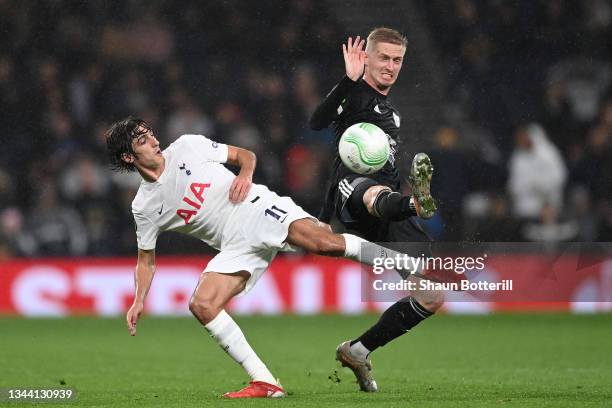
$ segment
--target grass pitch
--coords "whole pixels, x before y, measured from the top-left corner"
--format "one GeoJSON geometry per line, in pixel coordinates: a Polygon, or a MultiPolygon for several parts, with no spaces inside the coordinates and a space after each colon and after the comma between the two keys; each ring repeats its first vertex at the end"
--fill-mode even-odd
{"type": "MultiPolygon", "coordinates": [[[[241,388],[248,380],[245,374],[208,336],[193,318],[168,319],[148,318],[141,320],[137,338],[129,337],[122,319],[77,318],[53,320],[0,319],[0,387],[75,387],[78,393],[76,401],[65,404],[54,403],[49,406],[170,407],[205,407],[209,406],[344,407],[378,406],[395,407],[511,407],[593,407],[612,406],[612,315],[522,314],[486,316],[435,316],[410,333],[373,354],[374,371],[381,392],[369,395],[359,392],[350,370],[340,368],[334,360],[334,348],[341,341],[358,334],[376,320],[377,316],[245,317],[236,319],[254,348],[289,392],[288,398],[281,400],[221,400],[218,396],[224,392],[241,388]]],[[[32,404],[10,402],[5,406],[27,406],[32,404]]]]}

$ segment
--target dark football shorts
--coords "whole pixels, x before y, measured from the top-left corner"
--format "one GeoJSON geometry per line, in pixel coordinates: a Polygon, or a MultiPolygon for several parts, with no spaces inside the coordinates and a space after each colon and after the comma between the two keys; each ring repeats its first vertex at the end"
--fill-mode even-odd
{"type": "Polygon", "coordinates": [[[369,213],[363,201],[363,196],[370,187],[382,184],[377,181],[367,177],[357,176],[340,179],[336,193],[336,217],[349,232],[353,232],[367,240],[374,242],[431,242],[432,240],[418,223],[414,216],[400,221],[392,221],[386,218],[375,217],[369,213]]]}

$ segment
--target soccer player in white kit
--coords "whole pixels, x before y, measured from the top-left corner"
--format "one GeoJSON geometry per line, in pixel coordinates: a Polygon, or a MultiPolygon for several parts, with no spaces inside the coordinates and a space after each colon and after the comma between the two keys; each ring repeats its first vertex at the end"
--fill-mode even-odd
{"type": "MultiPolygon", "coordinates": [[[[157,238],[162,231],[178,231],[200,239],[220,252],[209,262],[201,276],[189,303],[190,310],[222,348],[243,367],[252,380],[245,389],[224,394],[228,398],[285,397],[285,391],[247,342],[240,328],[223,309],[232,297],[248,292],[266,270],[278,251],[299,247],[316,254],[348,258],[371,265],[373,261],[373,254],[361,254],[361,244],[367,241],[350,234],[336,234],[305,211],[288,197],[280,197],[265,186],[251,183],[256,161],[255,155],[248,150],[215,142],[201,135],[183,135],[163,151],[151,128],[142,120],[131,117],[113,124],[105,136],[111,162],[117,171],[138,171],[143,179],[132,205],[138,245],[138,260],[135,272],[135,299],[126,316],[129,331],[132,336],[136,334],[136,326],[155,272],[155,247],[157,238]],[[240,172],[235,176],[223,163],[240,166],[240,172]]],[[[390,257],[395,252],[381,247],[379,253],[390,257]]]]}

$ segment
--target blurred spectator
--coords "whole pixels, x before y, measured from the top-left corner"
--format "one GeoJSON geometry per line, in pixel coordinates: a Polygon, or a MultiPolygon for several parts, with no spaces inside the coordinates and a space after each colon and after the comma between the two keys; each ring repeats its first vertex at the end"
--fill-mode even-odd
{"type": "Polygon", "coordinates": [[[34,201],[34,205],[27,217],[25,223],[24,234],[29,244],[22,247],[28,256],[47,256],[70,255],[74,256],[85,255],[88,247],[88,237],[79,213],[72,208],[60,204],[57,189],[54,183],[46,181],[40,185],[34,201]]]}
{"type": "Polygon", "coordinates": [[[608,197],[612,191],[612,180],[611,176],[612,172],[612,135],[602,124],[592,129],[588,137],[586,145],[581,156],[575,165],[572,172],[572,181],[587,188],[595,202],[597,202],[608,197]]]}
{"type": "Polygon", "coordinates": [[[582,242],[589,242],[596,241],[598,237],[598,220],[597,214],[592,204],[589,191],[582,187],[577,187],[572,189],[569,196],[569,202],[571,210],[570,217],[576,221],[578,230],[576,240],[582,242]]]}
{"type": "Polygon", "coordinates": [[[320,185],[319,180],[322,167],[321,156],[304,145],[294,145],[289,150],[285,159],[285,178],[288,191],[292,198],[308,212],[312,214],[317,212],[321,204],[320,199],[320,185]]]}
{"type": "Polygon", "coordinates": [[[435,148],[430,155],[435,168],[434,176],[432,180],[432,193],[439,202],[439,213],[444,224],[444,234],[443,239],[449,241],[455,241],[461,238],[462,218],[462,207],[464,197],[472,190],[470,172],[469,168],[474,165],[463,152],[458,149],[459,134],[454,128],[444,127],[437,131],[434,137],[435,143],[435,148]]]}
{"type": "Polygon", "coordinates": [[[596,117],[600,103],[605,91],[612,81],[612,70],[608,64],[588,58],[589,59],[576,59],[564,62],[552,67],[549,75],[552,82],[563,81],[565,85],[564,90],[570,108],[570,112],[577,121],[582,122],[588,122],[592,120],[596,117]]]}
{"type": "Polygon", "coordinates": [[[13,179],[10,174],[0,167],[0,209],[10,205],[15,204],[16,198],[15,194],[16,192],[15,187],[15,183],[13,179]]]}
{"type": "Polygon", "coordinates": [[[512,199],[514,215],[522,219],[535,219],[539,218],[545,206],[549,205],[556,211],[561,211],[563,204],[563,189],[565,184],[567,172],[562,158],[558,150],[548,139],[541,126],[534,124],[518,127],[515,136],[515,149],[510,159],[508,189],[512,199]]]}
{"type": "MultiPolygon", "coordinates": [[[[318,84],[312,67],[307,65],[301,65],[296,71],[293,81],[292,97],[298,109],[299,123],[306,124],[321,99],[321,96],[318,91],[318,84]]],[[[302,130],[302,141],[309,143],[319,143],[331,145],[334,139],[334,134],[328,127],[322,131],[314,131],[308,126],[303,126],[302,130]]]]}
{"type": "Polygon", "coordinates": [[[211,121],[195,104],[193,100],[186,90],[182,88],[176,88],[171,96],[172,105],[173,109],[169,115],[167,122],[166,135],[162,136],[165,143],[171,143],[184,134],[200,134],[213,138],[213,125],[211,121]]]}
{"type": "Polygon", "coordinates": [[[0,263],[2,258],[7,259],[14,256],[23,255],[31,248],[32,242],[24,235],[23,228],[23,217],[20,211],[14,207],[8,207],[1,211],[0,212],[0,263]]]}
{"type": "Polygon", "coordinates": [[[81,154],[72,160],[61,176],[60,183],[61,193],[69,202],[78,207],[82,207],[92,202],[97,202],[104,201],[110,191],[110,171],[102,167],[91,157],[85,154],[81,154]]]}
{"type": "Polygon", "coordinates": [[[167,60],[172,54],[174,47],[174,37],[171,29],[158,15],[159,9],[153,5],[149,7],[138,7],[138,2],[134,2],[133,6],[139,11],[135,13],[136,19],[128,25],[122,25],[109,23],[103,28],[101,39],[101,49],[103,57],[121,61],[141,61],[158,63],[167,60]]]}
{"type": "Polygon", "coordinates": [[[70,111],[78,125],[85,129],[93,120],[96,103],[95,99],[101,85],[102,77],[102,68],[97,62],[83,67],[82,71],[75,75],[67,85],[68,89],[70,111]]]}
{"type": "Polygon", "coordinates": [[[296,104],[300,107],[303,121],[308,120],[320,101],[321,97],[318,92],[318,85],[312,67],[305,65],[301,65],[296,71],[293,80],[293,98],[296,104]]]}
{"type": "Polygon", "coordinates": [[[599,55],[611,54],[612,50],[609,39],[609,34],[612,27],[612,2],[605,0],[589,0],[584,2],[585,14],[584,16],[586,33],[585,38],[586,46],[590,48],[599,55]]]}
{"type": "MultiPolygon", "coordinates": [[[[109,221],[113,240],[110,247],[114,248],[114,253],[121,255],[133,255],[137,250],[136,242],[134,240],[134,236],[135,226],[133,216],[131,212],[131,204],[136,194],[138,186],[131,188],[127,187],[121,188],[115,193],[116,202],[114,203],[116,208],[112,209],[112,217],[109,221]]],[[[140,176],[136,175],[139,179],[140,184],[140,176]]]]}
{"type": "Polygon", "coordinates": [[[543,94],[541,110],[540,114],[543,127],[546,129],[547,133],[555,136],[551,141],[567,156],[570,152],[572,147],[582,142],[579,137],[580,133],[580,129],[579,125],[572,115],[569,101],[565,91],[566,84],[561,78],[547,83],[543,94]]]}
{"type": "Polygon", "coordinates": [[[571,241],[575,239],[579,230],[577,223],[571,220],[561,220],[559,217],[559,209],[551,204],[546,203],[541,210],[540,219],[536,222],[527,222],[523,228],[523,234],[525,239],[536,242],[545,242],[549,243],[565,241],[571,241]]]}
{"type": "Polygon", "coordinates": [[[144,110],[152,103],[148,90],[146,89],[142,71],[134,69],[131,69],[124,73],[120,86],[118,97],[119,100],[124,109],[131,112],[139,112],[144,110]]]}
{"type": "MultiPolygon", "coordinates": [[[[477,208],[466,211],[466,215],[472,215],[467,219],[465,231],[467,236],[476,241],[485,242],[517,242],[522,240],[520,233],[520,223],[512,218],[507,198],[503,195],[499,194],[494,194],[485,199],[488,205],[484,208],[477,208]]],[[[471,197],[471,205],[477,204],[472,200],[476,197],[471,197]]]]}
{"type": "Polygon", "coordinates": [[[608,134],[612,134],[612,97],[608,97],[608,98],[602,105],[600,116],[600,124],[606,128],[608,134]]]}
{"type": "Polygon", "coordinates": [[[600,224],[597,237],[599,241],[612,242],[612,200],[608,200],[607,202],[603,204],[602,218],[600,224]]]}
{"type": "Polygon", "coordinates": [[[118,232],[113,227],[111,222],[112,218],[112,207],[102,204],[91,204],[81,210],[83,214],[83,219],[84,225],[88,239],[88,246],[87,255],[99,256],[108,255],[112,255],[117,252],[117,247],[115,241],[118,232]]]}

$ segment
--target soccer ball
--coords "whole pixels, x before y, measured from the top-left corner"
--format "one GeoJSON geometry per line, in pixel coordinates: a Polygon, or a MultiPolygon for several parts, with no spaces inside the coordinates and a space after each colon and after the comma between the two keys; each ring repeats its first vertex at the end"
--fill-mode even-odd
{"type": "Polygon", "coordinates": [[[350,126],[342,135],[339,142],[339,155],[343,163],[352,171],[359,174],[371,174],[380,170],[387,162],[390,150],[389,141],[385,132],[377,126],[369,123],[362,122],[350,126]]]}

